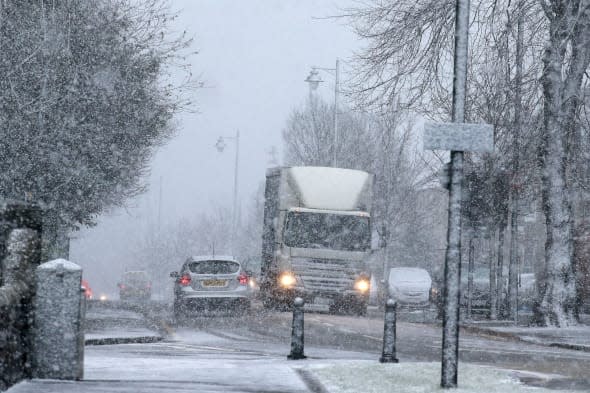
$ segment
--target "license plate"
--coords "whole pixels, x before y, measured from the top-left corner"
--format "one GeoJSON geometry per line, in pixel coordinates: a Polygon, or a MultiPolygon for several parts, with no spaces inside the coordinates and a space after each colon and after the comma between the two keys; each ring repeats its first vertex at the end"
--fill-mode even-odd
{"type": "Polygon", "coordinates": [[[204,280],[202,281],[202,285],[205,287],[225,287],[227,284],[227,280],[209,279],[211,280],[204,280]]]}
{"type": "Polygon", "coordinates": [[[332,304],[332,300],[331,298],[319,297],[315,297],[313,303],[313,304],[320,305],[330,305],[332,304]]]}

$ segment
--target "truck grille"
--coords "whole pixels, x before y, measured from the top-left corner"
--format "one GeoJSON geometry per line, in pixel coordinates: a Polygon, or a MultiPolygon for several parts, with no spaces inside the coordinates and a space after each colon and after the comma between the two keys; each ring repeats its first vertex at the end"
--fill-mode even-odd
{"type": "Polygon", "coordinates": [[[300,277],[306,290],[321,292],[341,292],[345,290],[353,289],[354,282],[361,269],[357,266],[361,263],[358,261],[352,261],[329,259],[292,258],[292,265],[294,273],[300,277]]]}

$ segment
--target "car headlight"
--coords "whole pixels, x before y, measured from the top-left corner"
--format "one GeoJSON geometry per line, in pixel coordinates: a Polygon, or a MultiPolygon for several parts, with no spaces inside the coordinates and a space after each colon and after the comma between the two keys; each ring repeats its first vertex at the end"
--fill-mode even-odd
{"type": "Polygon", "coordinates": [[[354,289],[358,291],[363,293],[367,292],[370,288],[370,283],[368,279],[364,278],[360,278],[358,279],[357,279],[354,285],[354,289]]]}
{"type": "Polygon", "coordinates": [[[290,288],[294,286],[296,282],[296,278],[294,274],[290,272],[283,272],[279,277],[279,283],[282,287],[286,288],[290,288]]]}

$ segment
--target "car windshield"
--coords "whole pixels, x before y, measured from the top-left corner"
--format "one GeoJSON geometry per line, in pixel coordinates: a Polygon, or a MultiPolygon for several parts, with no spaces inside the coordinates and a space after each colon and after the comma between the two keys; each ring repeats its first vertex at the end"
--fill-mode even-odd
{"type": "Polygon", "coordinates": [[[128,272],[124,274],[123,279],[122,281],[129,284],[140,284],[149,281],[148,277],[146,272],[140,271],[136,272],[128,272]]]}
{"type": "Polygon", "coordinates": [[[287,222],[285,232],[285,244],[290,247],[309,248],[317,248],[348,251],[366,251],[370,246],[370,237],[369,218],[365,216],[351,215],[342,215],[321,213],[301,212],[294,211],[288,213],[287,222]]]}
{"type": "Polygon", "coordinates": [[[237,262],[222,260],[207,260],[205,261],[201,261],[191,262],[188,266],[190,271],[195,274],[232,274],[238,272],[240,266],[237,262]]]}

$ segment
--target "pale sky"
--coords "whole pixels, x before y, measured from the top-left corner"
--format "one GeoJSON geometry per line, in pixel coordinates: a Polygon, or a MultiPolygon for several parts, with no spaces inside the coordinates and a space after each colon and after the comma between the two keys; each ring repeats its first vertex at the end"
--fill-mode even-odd
{"type": "MultiPolygon", "coordinates": [[[[338,9],[353,1],[285,0],[172,0],[172,6],[181,12],[173,27],[180,32],[184,30],[195,39],[194,49],[200,51],[192,60],[193,74],[200,74],[208,88],[197,90],[194,99],[199,113],[182,114],[177,117],[178,131],[175,138],[157,152],[151,165],[150,190],[137,200],[129,201],[129,206],[101,218],[97,227],[73,235],[70,259],[84,267],[86,277],[98,292],[114,293],[117,276],[123,271],[132,251],[130,246],[148,227],[156,225],[160,205],[162,226],[184,216],[190,217],[215,205],[231,207],[235,144],[230,140],[224,153],[218,153],[214,146],[219,136],[232,136],[240,129],[239,193],[244,208],[260,182],[264,180],[265,169],[270,165],[268,151],[275,145],[280,153],[282,146],[281,133],[288,115],[294,107],[302,104],[308,96],[308,86],[304,81],[312,66],[334,67],[336,57],[340,58],[343,75],[347,69],[346,61],[360,45],[351,30],[340,21],[322,17],[339,14],[338,9]],[[159,205],[160,178],[163,197],[159,205]]],[[[320,93],[328,100],[333,99],[333,76],[324,74],[320,93]]]]}

